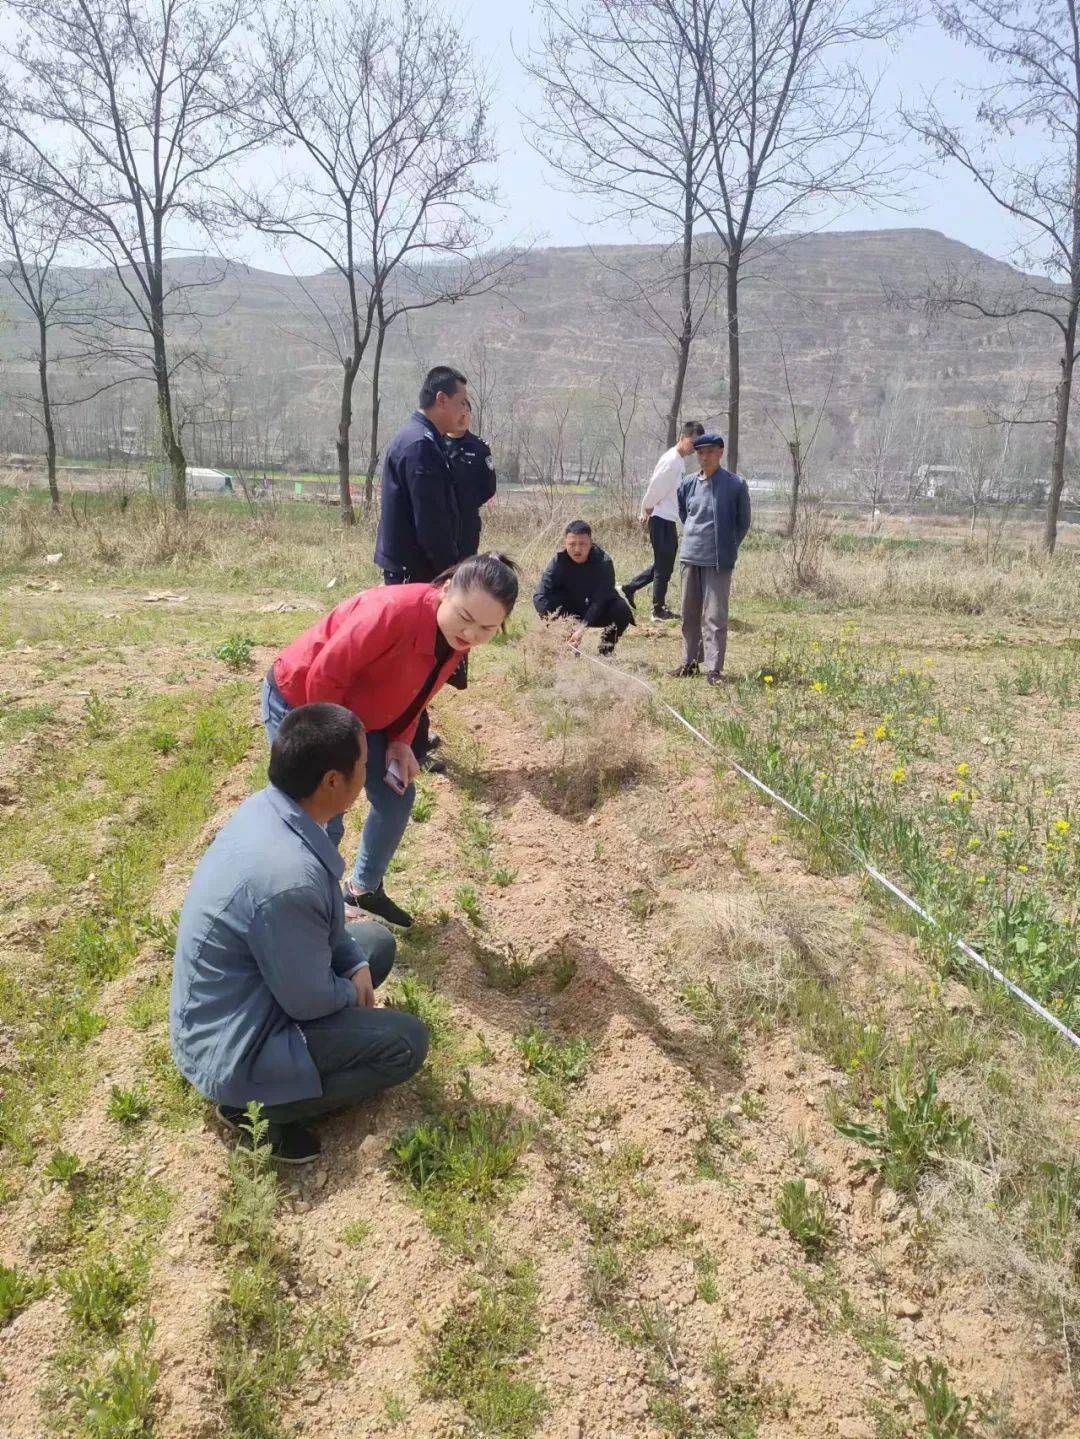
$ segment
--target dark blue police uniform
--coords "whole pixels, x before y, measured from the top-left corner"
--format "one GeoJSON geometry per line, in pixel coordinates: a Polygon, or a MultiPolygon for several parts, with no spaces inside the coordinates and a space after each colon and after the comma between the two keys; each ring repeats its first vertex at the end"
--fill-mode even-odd
{"type": "Polygon", "coordinates": [[[461,437],[446,439],[446,449],[452,471],[460,521],[460,544],[462,557],[478,553],[482,527],[481,508],[496,494],[497,480],[490,448],[482,439],[467,430],[461,437]]]}
{"type": "Polygon", "coordinates": [[[381,483],[381,509],[374,559],[390,582],[428,582],[462,557],[459,513],[453,475],[441,435],[429,419],[418,409],[389,444],[384,460],[381,483]]]}

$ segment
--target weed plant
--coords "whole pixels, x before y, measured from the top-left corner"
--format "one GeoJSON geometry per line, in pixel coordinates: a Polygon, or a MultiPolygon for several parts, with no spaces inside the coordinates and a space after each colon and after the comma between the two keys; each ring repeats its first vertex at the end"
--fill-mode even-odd
{"type": "Polygon", "coordinates": [[[932,1070],[917,1091],[897,1077],[890,1092],[873,1101],[880,1118],[874,1123],[841,1122],[836,1125],[838,1132],[869,1147],[873,1155],[859,1162],[865,1167],[879,1171],[890,1186],[900,1193],[913,1194],[922,1176],[951,1152],[962,1146],[970,1134],[970,1119],[956,1115],[948,1105],[937,1098],[936,1074],[932,1070]]]}
{"type": "Polygon", "coordinates": [[[819,1191],[809,1191],[805,1179],[788,1180],[781,1186],[777,1201],[777,1212],[781,1224],[809,1258],[819,1259],[831,1246],[836,1236],[836,1226],[830,1215],[824,1194],[819,1191]]]}
{"type": "Polygon", "coordinates": [[[524,1439],[536,1431],[549,1406],[542,1389],[528,1374],[528,1358],[540,1334],[536,1310],[538,1291],[534,1268],[530,1260],[511,1265],[501,1283],[484,1282],[479,1291],[455,1309],[436,1334],[422,1371],[422,1384],[426,1394],[458,1403],[476,1433],[505,1439],[524,1439]]]}

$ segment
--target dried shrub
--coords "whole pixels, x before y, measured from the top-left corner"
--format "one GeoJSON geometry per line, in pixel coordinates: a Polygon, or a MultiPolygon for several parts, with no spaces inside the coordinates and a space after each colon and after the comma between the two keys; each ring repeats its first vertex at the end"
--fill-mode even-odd
{"type": "Polygon", "coordinates": [[[771,1024],[790,1014],[797,984],[809,976],[828,983],[835,978],[849,947],[849,939],[834,911],[815,901],[777,891],[743,890],[686,895],[672,914],[672,936],[677,957],[682,961],[695,986],[707,986],[709,1006],[723,1012],[736,1027],[748,1023],[771,1024]]]}

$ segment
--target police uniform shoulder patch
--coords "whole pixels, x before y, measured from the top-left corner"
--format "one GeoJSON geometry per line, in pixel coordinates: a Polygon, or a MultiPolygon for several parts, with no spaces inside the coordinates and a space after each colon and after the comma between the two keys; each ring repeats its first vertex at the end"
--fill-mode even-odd
{"type": "Polygon", "coordinates": [[[485,462],[487,466],[490,470],[494,470],[494,466],[493,459],[490,453],[485,457],[485,462]]]}

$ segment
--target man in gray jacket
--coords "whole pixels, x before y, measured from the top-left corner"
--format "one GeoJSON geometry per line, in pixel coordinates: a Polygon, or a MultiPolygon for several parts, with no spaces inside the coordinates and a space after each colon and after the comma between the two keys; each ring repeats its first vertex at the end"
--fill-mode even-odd
{"type": "Polygon", "coordinates": [[[283,719],[271,750],[268,786],[247,800],[219,832],[195,870],[180,917],[170,1007],[170,1037],[175,1064],[198,1091],[216,1104],[219,1117],[250,1143],[243,1110],[253,1100],[262,1105],[274,1159],[295,1164],[311,1163],[321,1152],[317,1136],[301,1122],[371,1096],[414,1075],[426,1057],[429,1036],[423,1023],[409,1013],[375,1007],[374,991],[392,968],[396,941],[377,923],[345,924],[341,884],[344,861],[324,826],[353,806],[365,783],[366,743],[362,725],[348,709],[319,702],[294,709],[283,719]]]}
{"type": "Polygon", "coordinates": [[[730,586],[739,548],[751,525],[749,490],[744,480],[723,468],[724,440],[717,432],[705,432],[693,441],[701,472],[684,480],[677,492],[679,514],[684,527],[680,555],[682,575],[682,629],[684,656],[682,665],[674,672],[678,678],[696,675],[703,660],[709,684],[721,683],[726,651],[730,586]]]}

